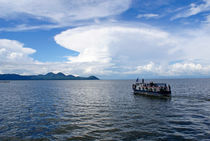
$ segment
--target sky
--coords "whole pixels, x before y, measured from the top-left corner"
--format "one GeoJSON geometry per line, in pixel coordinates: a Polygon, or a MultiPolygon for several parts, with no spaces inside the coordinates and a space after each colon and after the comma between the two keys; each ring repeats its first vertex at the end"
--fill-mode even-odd
{"type": "Polygon", "coordinates": [[[82,76],[86,76],[95,75],[102,79],[132,79],[137,77],[152,78],[185,78],[210,77],[210,0],[109,0],[12,0],[0,0],[0,74],[7,73],[15,73],[24,75],[39,74],[44,74],[49,72],[70,74],[82,76]]]}

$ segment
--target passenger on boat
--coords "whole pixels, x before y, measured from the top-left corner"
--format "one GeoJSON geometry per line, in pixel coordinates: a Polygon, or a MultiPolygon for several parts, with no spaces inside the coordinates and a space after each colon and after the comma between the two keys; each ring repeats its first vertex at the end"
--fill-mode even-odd
{"type": "Polygon", "coordinates": [[[171,91],[171,89],[170,85],[168,85],[169,91],[171,91]]]}
{"type": "Polygon", "coordinates": [[[151,85],[152,87],[155,86],[154,82],[151,82],[151,85]]]}
{"type": "Polygon", "coordinates": [[[137,77],[136,81],[137,83],[139,79],[137,77]]]}

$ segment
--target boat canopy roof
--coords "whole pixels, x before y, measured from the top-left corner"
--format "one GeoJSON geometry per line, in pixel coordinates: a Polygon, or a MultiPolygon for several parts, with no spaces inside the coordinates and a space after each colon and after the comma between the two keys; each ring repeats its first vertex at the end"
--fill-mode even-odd
{"type": "Polygon", "coordinates": [[[136,84],[142,84],[151,85],[151,84],[155,86],[162,87],[167,86],[166,83],[156,83],[152,82],[148,83],[141,83],[137,82],[136,84]]]}

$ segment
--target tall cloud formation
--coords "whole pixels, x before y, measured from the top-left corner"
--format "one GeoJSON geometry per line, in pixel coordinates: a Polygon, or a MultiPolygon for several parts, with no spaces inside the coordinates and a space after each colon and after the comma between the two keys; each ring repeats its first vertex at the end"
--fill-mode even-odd
{"type": "Polygon", "coordinates": [[[102,26],[83,27],[74,29],[70,29],[55,36],[55,41],[60,45],[68,49],[72,49],[81,53],[77,57],[69,56],[68,58],[71,64],[80,63],[92,64],[90,66],[94,67],[90,72],[94,73],[94,71],[98,69],[105,70],[113,74],[120,74],[118,73],[127,74],[151,73],[162,76],[185,75],[189,75],[200,74],[205,75],[210,72],[210,65],[208,62],[210,58],[207,54],[210,50],[207,32],[200,30],[195,34],[188,32],[183,36],[174,36],[167,32],[150,27],[109,26],[102,26]]]}
{"type": "Polygon", "coordinates": [[[127,65],[139,63],[143,63],[143,62],[156,59],[164,61],[164,57],[170,58],[171,55],[168,53],[171,49],[167,46],[171,46],[176,42],[172,39],[168,33],[157,29],[147,28],[142,28],[122,26],[93,26],[89,27],[83,27],[69,30],[65,31],[60,34],[55,36],[55,41],[60,45],[68,49],[71,49],[79,52],[80,54],[75,57],[69,57],[69,61],[77,63],[78,62],[87,62],[85,63],[94,62],[105,63],[116,64],[127,65]],[[148,55],[153,53],[153,51],[157,53],[152,55],[148,55]],[[128,60],[128,62],[125,61],[128,60]]]}

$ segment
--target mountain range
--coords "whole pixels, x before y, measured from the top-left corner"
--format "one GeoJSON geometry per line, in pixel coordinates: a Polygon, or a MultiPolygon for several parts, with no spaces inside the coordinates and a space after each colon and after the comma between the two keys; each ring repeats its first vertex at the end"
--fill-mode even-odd
{"type": "Polygon", "coordinates": [[[50,72],[44,75],[41,74],[37,75],[27,75],[11,74],[0,74],[0,80],[98,80],[100,79],[94,76],[84,77],[83,77],[71,75],[66,75],[60,72],[56,74],[54,73],[50,72]]]}

